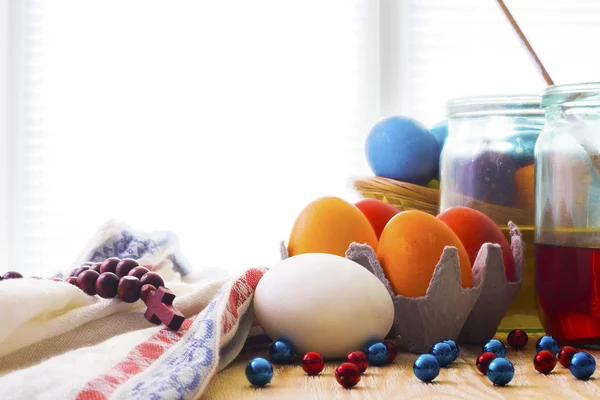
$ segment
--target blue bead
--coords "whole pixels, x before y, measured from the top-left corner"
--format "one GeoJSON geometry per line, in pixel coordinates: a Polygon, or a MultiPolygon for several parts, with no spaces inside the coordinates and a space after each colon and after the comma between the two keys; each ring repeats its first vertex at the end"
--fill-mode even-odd
{"type": "Polygon", "coordinates": [[[503,386],[507,384],[513,379],[514,375],[514,366],[510,361],[505,358],[495,358],[489,365],[487,373],[487,376],[494,385],[503,386]]]}
{"type": "Polygon", "coordinates": [[[439,166],[439,159],[440,153],[438,144],[435,138],[431,133],[415,120],[405,117],[395,116],[381,120],[371,130],[367,138],[365,149],[368,162],[375,175],[424,186],[436,176],[439,166]]]}
{"type": "Polygon", "coordinates": [[[451,348],[452,349],[453,357],[452,362],[453,362],[458,358],[460,354],[460,350],[458,346],[454,340],[448,339],[442,340],[442,342],[448,344],[451,348]]]}
{"type": "Polygon", "coordinates": [[[254,386],[264,386],[268,384],[271,380],[273,376],[273,369],[271,363],[267,360],[263,358],[258,357],[249,361],[246,367],[245,372],[247,380],[254,386]]]}
{"type": "Polygon", "coordinates": [[[500,340],[496,339],[492,339],[486,343],[483,347],[483,351],[481,352],[490,352],[494,353],[497,357],[502,358],[506,357],[506,347],[500,340]]]}
{"type": "Polygon", "coordinates": [[[451,364],[453,360],[454,355],[451,347],[448,343],[439,342],[431,346],[429,353],[436,357],[438,362],[441,367],[445,367],[451,364]]]}
{"type": "Polygon", "coordinates": [[[592,376],[595,371],[596,367],[596,362],[593,356],[586,352],[579,352],[574,354],[569,365],[569,369],[574,376],[578,379],[583,380],[587,380],[592,376]]]}
{"type": "Polygon", "coordinates": [[[418,357],[415,361],[413,365],[413,371],[416,377],[420,380],[424,382],[430,382],[438,376],[440,371],[440,366],[437,360],[433,355],[429,354],[423,354],[418,357]]]}
{"type": "Polygon", "coordinates": [[[270,355],[271,361],[276,364],[287,364],[291,362],[293,358],[293,348],[290,342],[280,339],[271,343],[269,351],[270,355]]]}
{"type": "Polygon", "coordinates": [[[557,340],[553,337],[549,335],[545,335],[540,338],[536,343],[536,350],[538,353],[543,350],[547,350],[551,352],[555,355],[560,351],[560,346],[557,340]]]}
{"type": "Polygon", "coordinates": [[[387,362],[389,352],[386,345],[381,340],[376,342],[372,342],[366,345],[364,352],[367,358],[369,365],[380,366],[386,364],[387,362]]]}

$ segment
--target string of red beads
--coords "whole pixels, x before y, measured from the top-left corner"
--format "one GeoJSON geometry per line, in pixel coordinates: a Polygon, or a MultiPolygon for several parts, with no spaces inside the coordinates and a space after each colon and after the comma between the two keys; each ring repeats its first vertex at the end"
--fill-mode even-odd
{"type": "MultiPolygon", "coordinates": [[[[78,287],[85,293],[92,296],[97,295],[104,298],[113,298],[117,297],[124,302],[133,303],[141,298],[144,302],[150,291],[165,285],[163,278],[158,274],[139,264],[136,260],[128,258],[122,259],[111,257],[100,263],[86,263],[79,267],[74,269],[64,281],[78,287]]],[[[15,271],[9,271],[0,277],[0,281],[7,279],[16,279],[23,278],[23,275],[15,271]]],[[[60,281],[60,279],[52,278],[60,281]]]]}

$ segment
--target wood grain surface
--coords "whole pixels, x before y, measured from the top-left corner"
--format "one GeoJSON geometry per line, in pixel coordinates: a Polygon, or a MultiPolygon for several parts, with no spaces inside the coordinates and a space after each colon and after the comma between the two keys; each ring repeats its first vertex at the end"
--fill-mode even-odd
{"type": "MultiPolygon", "coordinates": [[[[350,390],[342,388],[336,381],[333,372],[338,363],[327,363],[325,370],[317,377],[308,377],[297,362],[287,366],[274,365],[274,377],[270,384],[263,388],[253,388],[245,378],[245,365],[251,358],[259,356],[268,358],[267,346],[258,349],[244,350],[232,364],[215,376],[207,389],[203,398],[216,400],[225,399],[235,400],[244,399],[445,399],[449,398],[472,399],[587,399],[600,398],[600,372],[596,372],[589,381],[578,381],[569,371],[558,363],[554,371],[546,376],[540,374],[533,368],[533,358],[535,354],[535,343],[541,334],[530,334],[530,341],[523,351],[508,350],[507,357],[515,365],[515,377],[507,387],[494,387],[488,379],[475,369],[475,359],[481,352],[481,346],[461,346],[461,355],[457,361],[448,368],[444,368],[434,383],[424,384],[413,375],[412,365],[417,355],[400,350],[393,364],[383,367],[369,367],[357,386],[350,390]]],[[[600,351],[586,349],[599,361],[600,351]]],[[[497,338],[506,343],[506,334],[498,334],[497,338]]]]}

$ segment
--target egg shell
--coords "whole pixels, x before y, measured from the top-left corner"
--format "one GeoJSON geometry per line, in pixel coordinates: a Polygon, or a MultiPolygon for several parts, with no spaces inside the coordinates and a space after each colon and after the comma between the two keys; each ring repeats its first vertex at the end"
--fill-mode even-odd
{"type": "Polygon", "coordinates": [[[355,203],[355,205],[367,218],[371,224],[376,234],[378,239],[389,220],[400,212],[397,208],[381,200],[369,198],[364,198],[355,203]]]}
{"type": "Polygon", "coordinates": [[[394,116],[379,121],[371,130],[366,141],[366,153],[367,159],[375,175],[420,185],[426,184],[436,176],[438,171],[440,151],[437,141],[431,133],[418,122],[408,117],[394,116]]]}
{"type": "Polygon", "coordinates": [[[481,212],[471,208],[459,206],[455,206],[443,211],[437,217],[454,231],[461,241],[467,252],[471,263],[473,266],[484,243],[495,243],[501,246],[505,266],[506,276],[509,281],[514,281],[515,275],[514,259],[512,254],[511,247],[505,236],[496,223],[490,218],[481,212]]]}
{"type": "Polygon", "coordinates": [[[491,204],[513,207],[515,198],[515,186],[514,175],[517,168],[514,160],[511,155],[492,151],[485,151],[476,157],[457,160],[457,165],[454,173],[455,178],[456,190],[460,193],[491,204]]]}
{"type": "Polygon", "coordinates": [[[348,247],[352,242],[364,243],[376,249],[378,242],[377,235],[366,216],[355,206],[342,199],[335,197],[323,197],[313,201],[304,208],[297,218],[292,229],[288,243],[288,252],[290,256],[308,253],[325,253],[337,255],[343,257],[348,247]]]}
{"type": "Polygon", "coordinates": [[[517,170],[515,174],[516,196],[516,206],[531,211],[533,214],[535,205],[535,175],[534,177],[535,170],[534,163],[517,170]]]}
{"type": "Polygon", "coordinates": [[[272,340],[283,338],[291,342],[296,353],[303,354],[310,351],[315,351],[327,359],[344,359],[349,352],[361,349],[368,340],[382,340],[390,330],[394,319],[394,309],[392,301],[384,285],[374,275],[357,263],[342,257],[328,254],[310,253],[284,259],[268,270],[258,284],[254,298],[254,307],[257,319],[264,330],[272,340]]]}
{"type": "Polygon", "coordinates": [[[425,296],[435,269],[446,246],[453,246],[457,248],[460,266],[460,275],[463,288],[471,288],[472,278],[471,265],[468,254],[460,239],[452,229],[432,215],[416,210],[400,212],[389,221],[382,233],[377,250],[377,257],[395,293],[407,297],[414,297],[425,296]]]}

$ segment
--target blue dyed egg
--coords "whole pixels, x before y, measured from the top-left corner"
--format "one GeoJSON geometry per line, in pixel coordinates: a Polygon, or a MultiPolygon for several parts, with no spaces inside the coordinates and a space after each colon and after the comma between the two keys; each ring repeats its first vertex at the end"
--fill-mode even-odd
{"type": "Polygon", "coordinates": [[[495,385],[502,386],[506,385],[513,379],[514,375],[514,366],[510,361],[505,358],[497,358],[492,360],[488,367],[487,374],[488,379],[495,385]]]}
{"type": "Polygon", "coordinates": [[[436,140],[441,153],[447,139],[448,133],[448,125],[447,121],[443,121],[436,124],[432,127],[430,131],[436,140]]]}
{"type": "Polygon", "coordinates": [[[569,369],[574,376],[578,379],[583,380],[587,380],[592,376],[595,371],[596,367],[596,362],[593,356],[586,352],[579,352],[574,354],[569,365],[569,369]]]}
{"type": "Polygon", "coordinates": [[[560,346],[558,342],[555,338],[550,335],[543,335],[536,343],[536,350],[538,353],[543,350],[547,350],[551,352],[556,356],[560,350],[560,346]]]}
{"type": "Polygon", "coordinates": [[[380,366],[386,364],[388,360],[389,351],[385,343],[381,341],[377,341],[368,343],[366,347],[364,352],[367,358],[369,365],[380,366]]]}
{"type": "Polygon", "coordinates": [[[262,387],[268,384],[271,380],[273,376],[273,369],[271,363],[267,360],[263,358],[258,357],[249,361],[246,367],[245,372],[247,380],[253,385],[262,387]]]}
{"type": "Polygon", "coordinates": [[[424,186],[435,177],[438,171],[440,151],[437,141],[431,133],[415,120],[406,117],[394,116],[385,119],[376,124],[371,130],[366,141],[366,153],[367,159],[375,175],[424,186]]]}
{"type": "Polygon", "coordinates": [[[503,359],[506,355],[506,347],[500,340],[496,339],[492,339],[489,341],[483,346],[482,353],[489,352],[493,353],[498,357],[503,359]]]}
{"type": "MultiPolygon", "coordinates": [[[[448,136],[448,125],[447,121],[443,121],[436,124],[432,127],[430,131],[436,140],[437,141],[440,155],[442,151],[448,136]]],[[[439,162],[438,163],[438,167],[437,171],[436,178],[439,182],[440,177],[440,173],[439,162]]]]}
{"type": "Polygon", "coordinates": [[[433,355],[429,354],[423,354],[418,357],[415,361],[413,365],[413,371],[415,376],[420,380],[424,382],[430,382],[438,376],[440,371],[440,366],[437,360],[433,355]]]}
{"type": "Polygon", "coordinates": [[[454,359],[454,355],[452,349],[448,343],[438,342],[431,347],[429,353],[436,357],[437,361],[441,367],[446,367],[452,363],[454,359]]]}
{"type": "Polygon", "coordinates": [[[510,152],[518,168],[529,165],[534,163],[534,150],[538,135],[539,135],[539,131],[537,132],[527,132],[511,137],[507,141],[510,147],[510,152]]]}

